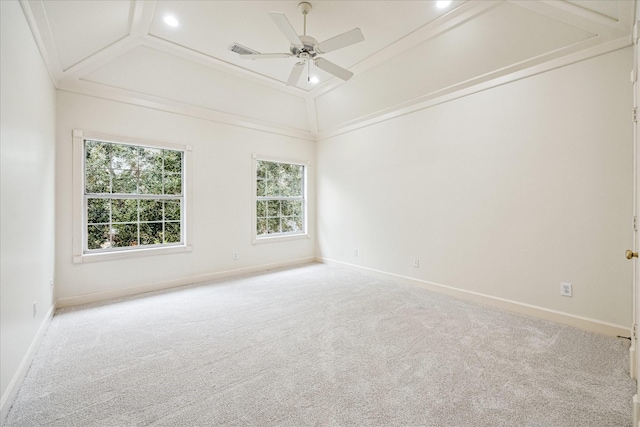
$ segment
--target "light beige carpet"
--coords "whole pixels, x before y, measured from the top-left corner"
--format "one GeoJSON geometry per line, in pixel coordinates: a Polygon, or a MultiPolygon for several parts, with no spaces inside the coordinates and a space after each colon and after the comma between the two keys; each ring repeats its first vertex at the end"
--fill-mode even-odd
{"type": "Polygon", "coordinates": [[[634,381],[628,377],[628,341],[588,333],[573,328],[479,306],[420,289],[372,278],[346,269],[317,264],[234,279],[126,300],[58,311],[6,420],[6,426],[433,426],[630,426],[634,381]]]}

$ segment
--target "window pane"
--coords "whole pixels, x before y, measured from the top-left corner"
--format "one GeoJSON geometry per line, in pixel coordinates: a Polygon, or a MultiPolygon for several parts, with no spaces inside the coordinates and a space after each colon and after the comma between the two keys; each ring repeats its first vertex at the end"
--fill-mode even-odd
{"type": "Polygon", "coordinates": [[[294,201],[285,200],[281,201],[281,212],[282,216],[289,216],[293,215],[292,210],[292,204],[296,202],[294,201]]]}
{"type": "Polygon", "coordinates": [[[102,223],[109,223],[110,211],[110,199],[87,199],[87,221],[89,224],[102,223]]]}
{"type": "Polygon", "coordinates": [[[165,225],[165,243],[178,243],[181,241],[180,236],[180,223],[176,222],[166,222],[165,225]]]}
{"type": "Polygon", "coordinates": [[[181,174],[169,173],[165,173],[164,188],[164,194],[176,195],[180,195],[182,190],[181,187],[181,174]]]}
{"type": "Polygon", "coordinates": [[[138,200],[134,199],[111,199],[112,218],[112,222],[116,223],[121,222],[138,222],[138,200]]]}
{"type": "Polygon", "coordinates": [[[270,217],[278,217],[280,214],[280,201],[278,200],[271,200],[267,201],[267,216],[270,217]]]}
{"type": "Polygon", "coordinates": [[[295,221],[290,217],[282,217],[281,220],[281,229],[283,233],[290,232],[294,231],[295,221]]]}
{"type": "Polygon", "coordinates": [[[291,167],[288,179],[289,179],[289,186],[290,196],[303,196],[303,165],[291,165],[291,167]]]}
{"type": "Polygon", "coordinates": [[[181,201],[177,200],[164,201],[164,220],[180,220],[181,218],[180,202],[181,201]]]}
{"type": "Polygon", "coordinates": [[[265,170],[265,177],[268,179],[276,179],[276,178],[278,174],[277,172],[278,168],[278,163],[270,162],[263,162],[263,163],[265,170]]]}
{"type": "Polygon", "coordinates": [[[266,196],[266,180],[264,179],[258,179],[256,185],[257,183],[257,190],[256,195],[260,197],[266,196]]]}
{"type": "Polygon", "coordinates": [[[290,181],[291,195],[292,196],[296,196],[300,197],[303,196],[303,181],[302,177],[292,177],[290,181]]]}
{"type": "Polygon", "coordinates": [[[113,234],[112,241],[114,247],[123,247],[138,246],[138,224],[112,224],[112,230],[113,234]]]}
{"type": "Polygon", "coordinates": [[[257,201],[257,205],[256,212],[258,218],[267,216],[267,202],[265,201],[257,201]]]}
{"type": "Polygon", "coordinates": [[[155,223],[140,223],[140,244],[143,245],[163,244],[162,227],[162,222],[157,222],[155,223]]]}
{"type": "Polygon", "coordinates": [[[295,231],[301,232],[304,231],[303,224],[303,219],[301,216],[295,218],[295,231]]]}
{"type": "Polygon", "coordinates": [[[111,246],[109,239],[109,225],[89,225],[87,229],[87,248],[91,250],[98,249],[103,249],[107,248],[111,246]]]}
{"type": "Polygon", "coordinates": [[[267,179],[266,182],[265,188],[265,192],[264,196],[269,197],[276,197],[280,196],[280,194],[277,180],[273,179],[267,179]]]}
{"type": "Polygon", "coordinates": [[[88,168],[105,169],[109,167],[111,155],[111,148],[112,144],[87,140],[85,143],[85,166],[88,168]]]}
{"type": "Polygon", "coordinates": [[[100,168],[96,166],[85,169],[85,190],[86,194],[106,193],[110,193],[110,175],[107,167],[100,168]]]}
{"type": "Polygon", "coordinates": [[[257,161],[256,168],[256,175],[258,179],[262,179],[266,178],[266,170],[265,165],[263,161],[257,161]]]}
{"type": "Polygon", "coordinates": [[[148,170],[141,170],[140,175],[140,188],[139,190],[140,194],[162,194],[163,189],[162,184],[162,172],[152,169],[148,170]]]}
{"type": "Polygon", "coordinates": [[[114,169],[138,169],[138,148],[133,146],[124,145],[118,144],[111,144],[111,167],[114,169]]]}
{"type": "Polygon", "coordinates": [[[288,197],[290,192],[288,187],[288,183],[286,177],[280,175],[276,181],[274,181],[274,185],[273,196],[288,197]]]}
{"type": "Polygon", "coordinates": [[[278,218],[268,218],[267,221],[267,233],[271,234],[274,233],[279,233],[280,231],[280,219],[278,218]]]}
{"type": "Polygon", "coordinates": [[[112,189],[112,193],[127,194],[133,194],[137,193],[137,171],[130,170],[126,169],[114,169],[113,172],[112,189]]]}
{"type": "Polygon", "coordinates": [[[266,218],[258,218],[257,221],[257,235],[262,235],[267,233],[267,222],[266,218]]]}
{"type": "Polygon", "coordinates": [[[302,216],[303,212],[303,201],[301,200],[291,200],[293,201],[289,201],[289,206],[291,210],[291,215],[298,216],[302,216]]]}
{"type": "Polygon", "coordinates": [[[178,151],[168,150],[164,150],[164,170],[167,172],[182,173],[182,153],[178,151]]]}
{"type": "Polygon", "coordinates": [[[295,166],[296,165],[286,164],[280,164],[280,177],[282,178],[289,179],[287,178],[291,176],[292,171],[295,166]]]}
{"type": "Polygon", "coordinates": [[[150,221],[162,221],[163,217],[162,210],[162,201],[158,200],[148,200],[142,199],[140,202],[140,220],[145,222],[150,221]]]}
{"type": "Polygon", "coordinates": [[[139,169],[146,171],[155,171],[159,173],[163,172],[162,171],[163,157],[163,150],[150,148],[140,147],[139,150],[139,169]]]}

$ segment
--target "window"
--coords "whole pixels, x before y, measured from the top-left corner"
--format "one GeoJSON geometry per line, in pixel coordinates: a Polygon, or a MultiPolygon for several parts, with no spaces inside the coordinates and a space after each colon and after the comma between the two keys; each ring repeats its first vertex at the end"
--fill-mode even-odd
{"type": "Polygon", "coordinates": [[[256,194],[255,207],[255,235],[257,240],[271,237],[306,236],[306,165],[298,163],[289,163],[265,160],[256,158],[255,163],[256,194]]]}
{"type": "Polygon", "coordinates": [[[74,143],[81,160],[79,164],[81,200],[79,244],[74,243],[74,259],[95,255],[127,254],[144,250],[175,248],[185,251],[186,245],[185,197],[186,181],[186,146],[133,142],[84,134],[80,131],[74,131],[74,143]]]}

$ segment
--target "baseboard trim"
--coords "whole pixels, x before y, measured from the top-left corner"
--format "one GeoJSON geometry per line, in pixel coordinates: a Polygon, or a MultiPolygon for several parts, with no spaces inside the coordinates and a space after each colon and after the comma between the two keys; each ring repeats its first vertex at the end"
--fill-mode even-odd
{"type": "Polygon", "coordinates": [[[133,296],[150,292],[159,291],[178,287],[203,283],[220,279],[240,276],[250,274],[259,273],[281,268],[293,267],[315,262],[316,258],[312,256],[302,258],[269,264],[247,267],[200,275],[192,276],[161,282],[148,284],[127,288],[93,293],[57,299],[56,304],[56,308],[62,308],[91,303],[99,302],[116,298],[133,296]]]}
{"type": "Polygon", "coordinates": [[[472,302],[547,320],[579,328],[588,331],[610,336],[630,336],[630,329],[624,326],[566,313],[502,298],[457,288],[445,285],[383,271],[322,257],[316,257],[316,262],[332,265],[336,265],[360,271],[380,278],[392,280],[411,285],[472,302]]]}
{"type": "Polygon", "coordinates": [[[43,338],[51,322],[56,308],[54,303],[45,316],[37,332],[21,362],[15,374],[11,380],[5,392],[0,401],[0,426],[4,425],[6,417],[17,395],[30,366],[39,348],[43,338]]]}

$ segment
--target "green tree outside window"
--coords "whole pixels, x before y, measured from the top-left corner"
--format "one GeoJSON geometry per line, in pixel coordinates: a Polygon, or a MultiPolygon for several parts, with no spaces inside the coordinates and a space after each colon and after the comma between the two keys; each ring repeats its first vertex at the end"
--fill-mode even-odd
{"type": "Polygon", "coordinates": [[[182,242],[183,192],[183,166],[184,152],[176,150],[144,147],[101,141],[85,140],[84,150],[85,156],[84,176],[85,180],[86,244],[86,251],[106,251],[118,248],[130,248],[178,244],[182,242]]]}
{"type": "Polygon", "coordinates": [[[305,188],[305,165],[256,160],[256,232],[258,237],[270,235],[299,234],[305,232],[304,216],[305,188]]]}

